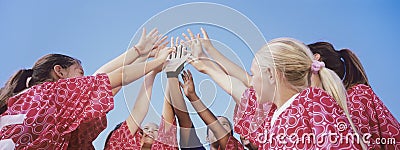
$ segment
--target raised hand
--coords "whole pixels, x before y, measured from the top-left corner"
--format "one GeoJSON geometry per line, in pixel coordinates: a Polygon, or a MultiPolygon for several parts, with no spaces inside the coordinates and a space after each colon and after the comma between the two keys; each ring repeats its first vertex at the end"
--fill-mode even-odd
{"type": "MultiPolygon", "coordinates": [[[[140,56],[146,55],[150,53],[149,52],[155,48],[160,44],[162,43],[163,40],[160,40],[161,42],[157,42],[161,37],[159,34],[157,29],[155,28],[151,30],[148,34],[146,34],[146,30],[144,27],[142,33],[141,37],[139,41],[134,47],[140,56]]],[[[162,38],[165,40],[166,37],[162,38]]]]}
{"type": "Polygon", "coordinates": [[[169,55],[174,53],[176,51],[172,48],[168,47],[164,47],[163,49],[159,50],[157,54],[155,56],[156,59],[161,59],[166,60],[169,55]]]}
{"type": "Polygon", "coordinates": [[[167,71],[167,76],[168,78],[173,77],[177,78],[179,74],[183,69],[184,64],[190,55],[191,54],[187,53],[186,47],[185,47],[182,45],[178,45],[178,37],[176,40],[176,46],[174,46],[173,38],[171,38],[171,47],[175,47],[173,48],[177,51],[175,52],[170,54],[168,61],[167,59],[167,64],[165,68],[166,73],[167,71]]]}
{"type": "Polygon", "coordinates": [[[189,71],[191,70],[186,70],[188,71],[183,71],[183,74],[181,74],[182,80],[185,82],[183,83],[180,82],[180,86],[181,86],[186,96],[188,97],[190,101],[194,101],[198,99],[195,90],[195,88],[191,72],[189,71]]]}
{"type": "Polygon", "coordinates": [[[193,56],[195,58],[205,57],[206,56],[203,51],[203,48],[201,44],[200,38],[200,34],[197,34],[196,38],[193,33],[190,29],[187,29],[187,30],[189,34],[190,38],[184,33],[182,33],[182,37],[183,35],[186,41],[186,44],[189,45],[190,48],[193,56]]]}
{"type": "Polygon", "coordinates": [[[199,34],[198,36],[205,49],[207,49],[214,48],[214,47],[211,42],[207,33],[203,28],[200,28],[201,32],[202,32],[203,38],[202,37],[201,39],[199,34]]]}
{"type": "Polygon", "coordinates": [[[151,58],[155,57],[158,52],[166,47],[167,47],[167,46],[169,42],[165,42],[165,40],[169,37],[165,36],[164,37],[160,39],[160,40],[155,43],[155,47],[150,51],[149,58],[151,58]]]}
{"type": "Polygon", "coordinates": [[[204,59],[200,60],[197,58],[190,57],[188,60],[189,63],[198,71],[202,73],[207,74],[206,71],[209,69],[211,69],[209,65],[208,67],[205,62],[206,61],[212,61],[210,60],[204,59]]]}

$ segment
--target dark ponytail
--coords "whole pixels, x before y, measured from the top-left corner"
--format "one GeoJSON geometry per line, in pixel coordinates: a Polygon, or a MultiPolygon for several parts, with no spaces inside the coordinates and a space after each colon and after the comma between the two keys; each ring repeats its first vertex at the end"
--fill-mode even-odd
{"type": "Polygon", "coordinates": [[[31,69],[22,69],[17,72],[7,81],[5,85],[2,89],[0,95],[0,114],[1,114],[7,110],[7,99],[22,91],[27,88],[27,79],[32,76],[33,72],[33,70],[31,69]]]}
{"type": "Polygon", "coordinates": [[[320,56],[321,56],[319,61],[321,61],[325,63],[326,68],[328,68],[332,70],[342,79],[344,78],[345,74],[345,68],[344,63],[341,59],[341,57],[339,53],[334,49],[333,45],[327,42],[315,42],[317,43],[309,44],[308,46],[314,55],[315,54],[320,54],[320,56]]]}
{"type": "Polygon", "coordinates": [[[358,58],[351,50],[347,49],[343,49],[339,51],[339,52],[344,61],[345,67],[346,67],[345,70],[346,75],[343,81],[343,83],[347,89],[357,84],[364,84],[370,86],[367,78],[366,73],[362,65],[360,60],[358,58]]]}
{"type": "Polygon", "coordinates": [[[334,48],[333,45],[327,42],[316,42],[318,43],[309,44],[308,46],[313,53],[314,54],[320,54],[321,58],[319,61],[323,61],[325,63],[326,67],[332,70],[342,79],[344,86],[348,89],[357,84],[364,84],[369,86],[369,83],[366,74],[362,65],[360,61],[357,57],[352,51],[348,49],[343,49],[337,52],[334,48]]]}
{"type": "Polygon", "coordinates": [[[80,64],[80,61],[72,57],[60,54],[48,54],[39,59],[34,65],[31,69],[22,69],[17,72],[12,76],[10,78],[6,83],[4,87],[0,91],[0,114],[4,113],[7,109],[7,104],[9,98],[34,85],[40,84],[44,82],[52,82],[56,80],[51,76],[51,70],[52,72],[55,65],[60,65],[63,69],[67,68],[76,63],[80,64]],[[27,81],[29,77],[31,79],[28,81],[27,81]]]}

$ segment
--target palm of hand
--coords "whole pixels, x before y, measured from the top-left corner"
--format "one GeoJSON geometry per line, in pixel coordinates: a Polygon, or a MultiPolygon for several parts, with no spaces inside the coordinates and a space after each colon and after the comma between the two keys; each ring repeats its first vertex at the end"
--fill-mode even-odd
{"type": "Polygon", "coordinates": [[[197,39],[195,40],[194,41],[190,43],[190,47],[194,58],[204,57],[203,48],[201,44],[200,40],[197,39]]]}
{"type": "Polygon", "coordinates": [[[167,64],[165,70],[167,72],[172,72],[177,71],[178,68],[185,63],[188,58],[189,58],[190,54],[185,52],[184,50],[185,48],[181,45],[180,44],[177,48],[176,53],[172,53],[170,56],[171,59],[169,59],[167,60],[167,64]]]}
{"type": "Polygon", "coordinates": [[[165,59],[164,60],[170,55],[170,53],[173,51],[172,48],[165,47],[165,49],[164,47],[161,51],[160,49],[155,56],[155,58],[165,59]]]}
{"type": "Polygon", "coordinates": [[[157,29],[154,29],[147,34],[146,33],[146,29],[144,28],[141,36],[137,45],[137,47],[139,50],[141,55],[144,55],[149,54],[152,49],[156,46],[156,43],[160,37],[160,36],[157,29]]]}
{"type": "Polygon", "coordinates": [[[189,96],[194,93],[194,87],[193,83],[185,82],[184,85],[184,92],[186,96],[189,96]]]}

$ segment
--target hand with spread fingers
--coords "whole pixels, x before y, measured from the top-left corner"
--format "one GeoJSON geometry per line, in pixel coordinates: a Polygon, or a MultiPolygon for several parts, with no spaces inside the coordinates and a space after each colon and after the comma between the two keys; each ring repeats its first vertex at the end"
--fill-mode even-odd
{"type": "Polygon", "coordinates": [[[187,30],[189,34],[190,38],[184,33],[182,33],[182,36],[184,36],[186,43],[189,47],[194,58],[201,58],[206,57],[206,54],[204,53],[200,38],[200,34],[198,34],[197,33],[196,38],[193,33],[190,29],[187,29],[187,30]]]}
{"type": "Polygon", "coordinates": [[[171,38],[171,48],[172,46],[175,50],[175,52],[171,53],[169,56],[165,69],[164,69],[167,74],[167,78],[177,78],[180,73],[183,69],[185,63],[188,59],[190,55],[190,53],[188,53],[186,47],[180,44],[178,45],[179,38],[176,39],[176,42],[174,46],[173,38],[171,38]]]}
{"type": "Polygon", "coordinates": [[[156,42],[154,46],[155,46],[150,52],[148,57],[151,58],[156,57],[156,56],[160,50],[164,49],[165,48],[166,48],[169,43],[170,42],[165,42],[165,40],[169,37],[165,36],[164,37],[160,39],[160,40],[156,42]]]}
{"type": "Polygon", "coordinates": [[[157,52],[157,54],[155,54],[155,58],[158,59],[162,59],[167,60],[168,57],[172,54],[176,52],[176,50],[174,48],[166,47],[162,49],[157,52]]]}
{"type": "Polygon", "coordinates": [[[211,42],[207,33],[205,30],[206,29],[200,28],[200,29],[202,33],[203,37],[202,39],[198,33],[198,37],[206,50],[213,48],[214,48],[214,47],[211,42]]]}
{"type": "Polygon", "coordinates": [[[146,29],[144,28],[143,27],[142,34],[138,43],[133,47],[140,56],[143,56],[149,54],[150,52],[151,51],[157,48],[167,37],[163,37],[160,41],[161,36],[156,28],[152,29],[147,35],[146,33],[146,29]]]}
{"type": "Polygon", "coordinates": [[[190,71],[188,69],[187,71],[183,71],[182,75],[181,73],[182,80],[185,82],[183,83],[180,82],[180,85],[183,90],[185,95],[187,96],[190,101],[194,101],[199,99],[196,93],[194,84],[192,75],[190,71]]]}

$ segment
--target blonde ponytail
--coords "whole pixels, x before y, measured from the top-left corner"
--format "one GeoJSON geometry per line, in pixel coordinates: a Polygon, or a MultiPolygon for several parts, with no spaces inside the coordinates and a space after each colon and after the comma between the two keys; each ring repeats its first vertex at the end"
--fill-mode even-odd
{"type": "Polygon", "coordinates": [[[350,116],[349,110],[347,106],[347,101],[346,90],[342,82],[342,81],[335,72],[331,70],[324,67],[322,67],[319,71],[318,75],[319,75],[322,86],[325,91],[334,98],[337,103],[344,111],[345,115],[349,122],[354,132],[359,138],[360,144],[363,147],[361,148],[365,150],[367,149],[366,145],[362,139],[362,135],[359,134],[357,129],[354,124],[350,116]]]}

